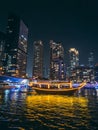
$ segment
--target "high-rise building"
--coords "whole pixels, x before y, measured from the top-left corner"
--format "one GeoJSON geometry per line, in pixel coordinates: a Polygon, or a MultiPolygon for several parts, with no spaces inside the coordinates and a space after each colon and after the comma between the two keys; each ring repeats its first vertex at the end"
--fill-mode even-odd
{"type": "Polygon", "coordinates": [[[43,44],[41,40],[37,41],[35,41],[33,45],[33,77],[41,79],[43,78],[43,44]]]}
{"type": "Polygon", "coordinates": [[[98,83],[98,63],[97,63],[94,68],[94,75],[95,81],[97,81],[98,83]]]}
{"type": "Polygon", "coordinates": [[[71,76],[71,80],[74,82],[83,82],[84,81],[89,82],[93,82],[94,80],[94,70],[92,66],[92,68],[88,66],[81,65],[76,67],[75,67],[72,72],[71,76]]]}
{"type": "Polygon", "coordinates": [[[89,56],[88,61],[89,67],[94,67],[94,59],[93,52],[90,52],[90,58],[89,56]]]}
{"type": "Polygon", "coordinates": [[[50,79],[55,80],[64,80],[65,78],[65,71],[64,56],[64,49],[62,45],[61,44],[61,43],[58,44],[51,40],[50,43],[50,79]]]}
{"type": "Polygon", "coordinates": [[[5,51],[5,55],[4,70],[4,74],[6,75],[18,77],[24,77],[26,76],[26,72],[27,58],[27,47],[28,33],[28,29],[26,25],[24,23],[18,16],[11,14],[10,16],[9,14],[8,20],[7,31],[6,36],[7,34],[6,42],[5,51]]]}
{"type": "Polygon", "coordinates": [[[69,64],[70,72],[70,76],[72,72],[72,71],[75,67],[79,66],[79,54],[78,50],[77,50],[74,48],[70,48],[69,53],[69,58],[70,66],[69,64]]]}
{"type": "Polygon", "coordinates": [[[4,51],[5,45],[6,35],[2,32],[0,32],[0,75],[4,74],[3,73],[3,65],[4,55],[4,51]]]}

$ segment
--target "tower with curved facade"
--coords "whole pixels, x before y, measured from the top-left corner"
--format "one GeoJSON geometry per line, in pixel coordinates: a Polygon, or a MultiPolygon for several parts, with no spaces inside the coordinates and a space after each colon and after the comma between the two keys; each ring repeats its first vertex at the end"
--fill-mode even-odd
{"type": "Polygon", "coordinates": [[[73,69],[78,66],[79,66],[79,54],[78,50],[77,50],[74,48],[70,48],[69,51],[69,69],[70,73],[69,71],[71,77],[73,73],[73,69]]]}

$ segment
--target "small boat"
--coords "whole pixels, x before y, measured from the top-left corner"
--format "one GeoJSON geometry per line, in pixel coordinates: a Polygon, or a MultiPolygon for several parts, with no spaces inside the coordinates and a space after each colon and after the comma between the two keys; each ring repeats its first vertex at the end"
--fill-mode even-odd
{"type": "Polygon", "coordinates": [[[3,90],[10,89],[10,87],[8,83],[6,83],[2,82],[1,84],[0,82],[0,90],[3,90]]]}
{"type": "Polygon", "coordinates": [[[34,90],[39,94],[48,94],[63,95],[74,95],[74,93],[82,88],[87,84],[85,83],[84,82],[79,84],[80,85],[75,88],[73,87],[71,82],[35,82],[37,83],[33,82],[32,81],[32,86],[33,90],[34,90]]]}

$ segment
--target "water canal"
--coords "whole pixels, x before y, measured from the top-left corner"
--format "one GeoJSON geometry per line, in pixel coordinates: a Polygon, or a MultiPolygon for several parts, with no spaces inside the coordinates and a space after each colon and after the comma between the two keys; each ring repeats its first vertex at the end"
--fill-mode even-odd
{"type": "Polygon", "coordinates": [[[18,129],[25,130],[97,130],[98,128],[98,94],[97,90],[92,90],[86,89],[81,91],[81,93],[74,96],[69,96],[49,95],[39,95],[31,93],[27,93],[11,92],[9,90],[5,90],[5,91],[0,93],[0,130],[14,130],[18,129]]]}

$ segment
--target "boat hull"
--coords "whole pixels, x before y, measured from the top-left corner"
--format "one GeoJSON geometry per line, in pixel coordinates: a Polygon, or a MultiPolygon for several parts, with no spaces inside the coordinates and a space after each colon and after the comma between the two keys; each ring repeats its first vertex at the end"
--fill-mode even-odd
{"type": "Polygon", "coordinates": [[[76,92],[77,91],[79,90],[77,88],[67,89],[69,90],[66,89],[62,89],[64,90],[60,89],[62,90],[58,89],[57,90],[55,89],[51,90],[53,89],[46,89],[36,88],[32,88],[39,94],[46,94],[59,95],[74,95],[76,92]]]}

